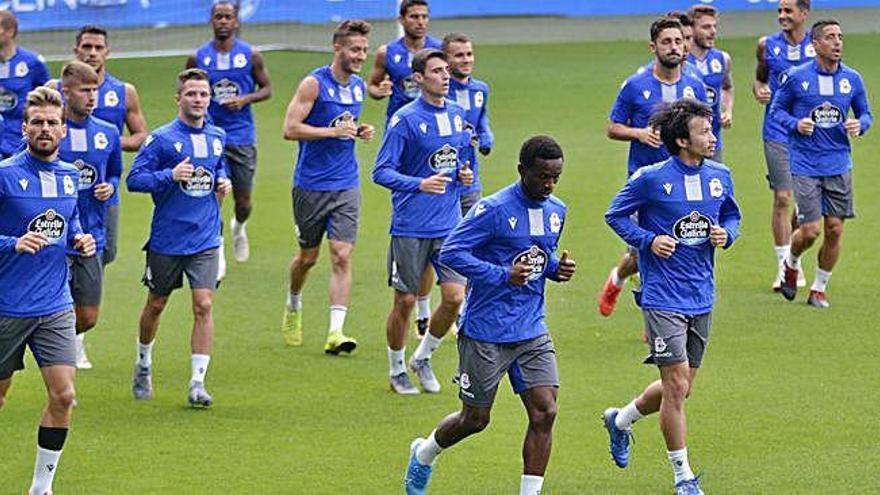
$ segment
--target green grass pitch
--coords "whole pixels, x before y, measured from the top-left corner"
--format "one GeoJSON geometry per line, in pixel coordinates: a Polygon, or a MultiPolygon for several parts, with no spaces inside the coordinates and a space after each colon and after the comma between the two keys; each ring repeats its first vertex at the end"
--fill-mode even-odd
{"type": "MultiPolygon", "coordinates": [[[[284,111],[298,81],[314,67],[330,62],[328,54],[268,53],[267,60],[274,84],[274,99],[255,107],[260,139],[254,216],[249,224],[252,258],[245,266],[233,262],[215,301],[216,343],[207,383],[217,402],[209,411],[194,411],[185,406],[189,369],[190,304],[187,290],[176,292],[163,318],[154,356],[155,399],[137,404],[129,392],[138,316],[146,293],[140,282],[151,208],[148,196],[124,193],[119,260],[108,269],[100,324],[86,339],[95,369],[78,374],[78,404],[55,486],[58,494],[153,493],[334,493],[399,494],[411,439],[426,435],[444,415],[460,406],[451,379],[457,360],[453,338],[447,338],[434,360],[445,389],[437,396],[396,397],[388,389],[384,322],[393,297],[385,282],[389,193],[368,180],[379,139],[359,147],[363,193],[362,224],[354,261],[354,284],[346,330],[361,343],[352,357],[330,358],[321,352],[328,321],[326,251],[304,291],[305,346],[285,349],[278,332],[286,290],[287,266],[295,247],[289,192],[296,145],[280,139],[284,111]]],[[[710,349],[687,408],[692,467],[705,472],[704,489],[717,493],[869,493],[878,491],[880,444],[876,311],[880,236],[880,183],[875,180],[880,146],[876,129],[854,143],[857,219],[847,224],[844,253],[829,287],[830,311],[806,307],[803,292],[793,304],[768,291],[775,265],[769,228],[770,203],[760,138],[762,108],[751,98],[755,39],[724,40],[722,48],[732,52],[736,95],[734,127],[723,136],[744,214],[741,238],[732,250],[718,254],[718,298],[710,349]]],[[[562,384],[553,453],[545,482],[546,494],[670,493],[672,479],[655,416],[637,425],[633,464],[625,471],[612,466],[599,416],[605,407],[627,403],[657,372],[642,364],[641,315],[626,294],[612,319],[598,316],[594,295],[624,247],[603,222],[603,211],[624,180],[627,145],[606,139],[607,114],[622,80],[650,57],[645,42],[478,47],[477,76],[491,83],[490,113],[498,145],[481,168],[488,193],[516,180],[516,158],[521,140],[538,132],[553,135],[563,144],[567,162],[556,194],[570,207],[562,244],[580,264],[577,276],[567,285],[548,284],[548,318],[557,347],[562,384]]],[[[435,466],[433,493],[487,494],[516,492],[521,471],[520,449],[527,418],[506,382],[501,385],[490,428],[443,454],[435,466]]],[[[0,413],[0,493],[23,493],[31,477],[37,421],[46,395],[32,360],[27,371],[16,375],[6,408],[0,413]]],[[[185,64],[182,58],[110,61],[111,72],[137,85],[151,129],[174,117],[174,75],[185,64]]],[[[876,112],[880,107],[880,69],[876,62],[877,35],[849,35],[845,61],[863,73],[876,112]]],[[[386,102],[367,102],[362,120],[381,127],[386,102]]],[[[808,279],[812,279],[816,251],[804,257],[808,279]]]]}

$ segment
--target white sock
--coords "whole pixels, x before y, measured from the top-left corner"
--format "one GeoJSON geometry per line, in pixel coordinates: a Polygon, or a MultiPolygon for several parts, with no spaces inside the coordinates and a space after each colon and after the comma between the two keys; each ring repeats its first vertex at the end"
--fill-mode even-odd
{"type": "Polygon", "coordinates": [[[797,256],[790,252],[789,252],[787,261],[786,261],[789,267],[793,269],[800,269],[800,256],[797,256]]]}
{"type": "Polygon", "coordinates": [[[825,292],[828,282],[831,276],[832,272],[823,270],[817,267],[816,269],[815,278],[811,288],[814,291],[825,292]]]}
{"type": "Polygon", "coordinates": [[[617,267],[614,267],[611,273],[612,283],[618,288],[622,288],[624,284],[626,278],[622,279],[618,276],[618,271],[617,267]]]}
{"type": "Polygon", "coordinates": [[[417,319],[425,319],[430,318],[431,314],[431,308],[430,306],[431,298],[430,294],[426,296],[418,296],[417,301],[417,319]]]}
{"type": "Polygon", "coordinates": [[[56,451],[48,450],[38,446],[33,478],[31,487],[29,491],[29,495],[42,495],[51,490],[54,476],[57,471],[58,463],[62,451],[56,451]]]}
{"type": "Polygon", "coordinates": [[[676,485],[681,481],[693,479],[694,475],[689,465],[688,460],[687,448],[675,451],[667,451],[667,455],[672,465],[674,472],[676,485]]]}
{"type": "Polygon", "coordinates": [[[155,341],[153,341],[148,344],[143,344],[138,341],[138,350],[137,348],[138,356],[137,363],[143,367],[150,367],[152,363],[151,355],[153,347],[155,341]]]}
{"type": "Polygon", "coordinates": [[[405,347],[399,350],[394,350],[389,347],[388,350],[388,354],[390,370],[390,376],[395,376],[406,371],[405,364],[405,347]]]}
{"type": "Polygon", "coordinates": [[[440,346],[442,339],[435,337],[428,331],[423,339],[422,339],[413,356],[413,360],[430,359],[435,350],[440,346]]]}
{"type": "Polygon", "coordinates": [[[347,307],[339,305],[330,305],[330,323],[329,332],[341,332],[343,328],[347,312],[347,307]]]}
{"type": "Polygon", "coordinates": [[[76,335],[76,338],[80,345],[82,345],[84,341],[85,333],[80,333],[76,335]]]}
{"type": "Polygon", "coordinates": [[[522,475],[521,482],[521,488],[520,495],[540,495],[544,479],[542,476],[528,475],[522,475]]]}
{"type": "Polygon", "coordinates": [[[419,463],[423,465],[432,465],[437,456],[441,453],[442,449],[436,442],[435,435],[436,430],[434,430],[425,441],[420,444],[416,451],[416,457],[419,463]]]}
{"type": "Polygon", "coordinates": [[[774,249],[777,259],[778,266],[781,270],[784,262],[789,255],[790,248],[790,244],[788,245],[774,246],[774,249]]]}
{"type": "Polygon", "coordinates": [[[302,298],[301,293],[289,292],[287,298],[286,306],[289,311],[300,311],[302,308],[302,298]]]}
{"type": "Polygon", "coordinates": [[[202,354],[191,354],[191,364],[192,372],[191,381],[204,382],[210,359],[210,355],[202,354]]]}
{"type": "Polygon", "coordinates": [[[239,223],[234,216],[231,220],[232,233],[235,238],[240,235],[245,234],[246,225],[246,221],[239,223]]]}
{"type": "Polygon", "coordinates": [[[620,429],[625,430],[630,428],[632,424],[644,417],[644,416],[637,408],[635,404],[635,399],[619,410],[618,414],[615,419],[615,425],[620,429]]]}

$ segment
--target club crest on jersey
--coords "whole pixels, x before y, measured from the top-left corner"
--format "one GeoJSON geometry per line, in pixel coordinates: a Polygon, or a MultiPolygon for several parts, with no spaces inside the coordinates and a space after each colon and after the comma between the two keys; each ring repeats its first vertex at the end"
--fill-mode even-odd
{"type": "Polygon", "coordinates": [[[839,89],[840,93],[844,94],[848,94],[850,93],[852,88],[851,87],[850,81],[846,78],[842,78],[839,82],[839,89]]]}
{"type": "Polygon", "coordinates": [[[810,114],[811,119],[819,128],[832,128],[838,126],[843,120],[843,112],[838,108],[826,100],[819,106],[813,109],[810,114]]]}
{"type": "Polygon", "coordinates": [[[667,348],[667,345],[665,341],[662,337],[656,337],[654,341],[654,350],[656,353],[660,353],[664,352],[667,348]]]}
{"type": "Polygon", "coordinates": [[[224,78],[214,83],[212,88],[213,98],[212,98],[214,102],[221,103],[230,98],[236,97],[241,94],[241,89],[238,84],[226,78],[224,78]]]}
{"type": "Polygon", "coordinates": [[[233,67],[238,68],[242,68],[246,66],[247,64],[247,59],[244,53],[237,53],[233,58],[233,67]]]}
{"type": "Polygon", "coordinates": [[[395,54],[393,58],[395,64],[396,63],[400,63],[401,59],[402,58],[400,54],[395,54]]]}
{"type": "Polygon", "coordinates": [[[212,143],[213,151],[215,156],[221,156],[223,151],[223,146],[221,140],[217,138],[215,138],[212,143]]]}
{"type": "Polygon", "coordinates": [[[212,60],[210,56],[205,56],[202,61],[204,66],[210,66],[212,60]]]}
{"type": "Polygon", "coordinates": [[[81,159],[77,159],[74,164],[79,171],[79,190],[82,191],[90,188],[97,182],[98,174],[95,167],[85,162],[81,159]]]}
{"type": "Polygon", "coordinates": [[[781,50],[779,46],[774,46],[773,51],[774,55],[777,56],[780,54],[781,50]]]}
{"type": "Polygon", "coordinates": [[[645,90],[642,92],[643,96],[646,100],[650,98],[651,94],[651,91],[647,90],[645,90]]]}
{"type": "Polygon", "coordinates": [[[514,264],[524,263],[530,266],[531,271],[527,278],[529,282],[539,279],[544,272],[548,257],[546,253],[537,246],[533,245],[527,250],[517,255],[514,260],[514,264]]]}
{"type": "Polygon", "coordinates": [[[480,108],[483,106],[484,102],[484,93],[481,91],[477,91],[474,95],[474,103],[475,107],[480,108]]]}
{"type": "Polygon", "coordinates": [[[119,98],[115,90],[108,90],[104,95],[103,102],[104,100],[104,106],[109,107],[116,107],[119,103],[119,98]]]}
{"type": "Polygon", "coordinates": [[[454,126],[457,132],[463,132],[463,125],[461,117],[459,115],[455,115],[454,120],[453,118],[454,126]]]}
{"type": "Polygon", "coordinates": [[[552,212],[549,218],[550,226],[550,232],[557,234],[560,232],[562,224],[561,219],[557,212],[552,212]]]}
{"type": "Polygon", "coordinates": [[[183,192],[188,195],[194,197],[202,197],[210,195],[213,191],[214,179],[213,173],[201,166],[197,166],[193,172],[192,176],[186,181],[180,182],[180,186],[183,192]]]}
{"type": "Polygon", "coordinates": [[[99,132],[94,135],[93,139],[93,143],[94,147],[98,150],[102,150],[106,149],[109,143],[108,139],[105,133],[99,132]]]}
{"type": "Polygon", "coordinates": [[[693,88],[690,86],[685,86],[682,93],[682,97],[685,98],[691,98],[691,99],[695,98],[695,94],[693,88]]]}
{"type": "Polygon", "coordinates": [[[63,216],[59,214],[53,209],[48,209],[47,211],[37,216],[30,221],[27,228],[29,232],[44,234],[50,244],[56,244],[64,235],[66,227],[66,220],[63,216]]]}
{"type": "Polygon", "coordinates": [[[709,238],[711,224],[711,220],[706,216],[695,210],[686,216],[678,220],[673,227],[673,232],[677,240],[683,244],[690,246],[698,245],[706,242],[709,238]]]}
{"type": "Polygon", "coordinates": [[[706,86],[706,91],[707,103],[711,105],[714,105],[717,101],[717,92],[714,87],[706,86]]]}
{"type": "Polygon", "coordinates": [[[434,172],[439,173],[450,173],[456,171],[458,160],[458,152],[456,148],[447,143],[433,153],[429,158],[429,165],[434,172]]]}
{"type": "Polygon", "coordinates": [[[363,101],[363,92],[360,86],[356,85],[355,85],[353,90],[354,98],[355,100],[359,102],[363,101]]]}
{"type": "Polygon", "coordinates": [[[76,189],[72,177],[69,175],[65,175],[62,180],[64,190],[65,194],[72,195],[76,193],[76,189]]]}
{"type": "Polygon", "coordinates": [[[13,109],[17,106],[18,98],[14,92],[9,90],[4,87],[0,86],[0,112],[6,112],[13,109]]]}
{"type": "Polygon", "coordinates": [[[710,195],[714,198],[720,198],[724,191],[723,186],[719,178],[714,178],[709,181],[709,187],[710,195]]]}
{"type": "Polygon", "coordinates": [[[713,73],[718,73],[722,72],[723,68],[721,63],[719,59],[712,59],[711,64],[710,62],[711,69],[713,73]]]}
{"type": "Polygon", "coordinates": [[[29,69],[26,62],[21,61],[16,64],[15,69],[15,73],[16,77],[24,77],[29,73],[29,69]]]}
{"type": "Polygon", "coordinates": [[[811,44],[807,44],[804,51],[806,57],[813,58],[816,56],[815,47],[811,44]]]}
{"type": "Polygon", "coordinates": [[[469,389],[471,385],[471,384],[468,373],[461,373],[458,378],[458,382],[461,388],[465,390],[469,389]]]}
{"type": "Polygon", "coordinates": [[[418,85],[414,80],[412,76],[408,76],[401,80],[401,87],[404,93],[407,98],[414,99],[418,98],[420,91],[418,85]]]}

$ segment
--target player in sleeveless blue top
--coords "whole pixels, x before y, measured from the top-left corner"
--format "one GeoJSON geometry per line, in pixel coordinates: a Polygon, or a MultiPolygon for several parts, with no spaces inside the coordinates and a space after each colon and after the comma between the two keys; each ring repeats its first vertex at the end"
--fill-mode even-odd
{"type": "MultiPolygon", "coordinates": [[[[778,21],[782,31],[760,38],[757,44],[757,64],[753,92],[757,101],[765,106],[762,134],[769,186],[773,193],[773,203],[771,217],[771,226],[777,263],[777,268],[771,288],[779,292],[784,276],[784,261],[790,252],[792,225],[794,221],[792,217],[793,186],[788,147],[789,143],[789,133],[769,116],[772,100],[790,68],[810,61],[816,56],[807,24],[811,4],[810,0],[780,0],[778,7],[778,21]]],[[[805,285],[803,280],[798,284],[805,285]]]]}
{"type": "Polygon", "coordinates": [[[398,21],[404,29],[404,35],[389,44],[380,46],[375,53],[374,66],[370,74],[368,88],[370,96],[376,100],[390,97],[386,113],[386,123],[397,110],[406,104],[418,98],[419,89],[412,76],[411,65],[414,54],[424,48],[440,49],[442,44],[440,40],[428,35],[429,10],[427,0],[403,0],[400,5],[398,21]]]}
{"type": "Polygon", "coordinates": [[[712,106],[714,117],[712,123],[717,142],[716,147],[716,154],[712,159],[719,162],[723,161],[722,128],[729,128],[732,123],[734,92],[731,71],[731,58],[728,53],[715,47],[719,13],[715,7],[710,5],[695,5],[688,12],[694,23],[694,35],[689,51],[688,60],[695,65],[706,88],[707,96],[707,102],[712,106]]]}
{"type": "MultiPolygon", "coordinates": [[[[0,163],[0,337],[0,408],[5,403],[14,372],[24,368],[25,347],[29,347],[41,371],[48,397],[48,403],[40,421],[33,481],[28,493],[51,493],[53,480],[69,428],[75,396],[75,320],[68,281],[67,251],[72,249],[85,256],[94,256],[95,244],[91,235],[83,232],[79,219],[77,204],[78,169],[58,159],[59,144],[66,132],[60,95],[53,89],[41,87],[29,92],[24,103],[24,124],[20,130],[26,142],[27,149],[0,163]]],[[[8,478],[3,481],[7,487],[17,483],[8,478]]],[[[0,12],[0,26],[4,15],[0,12]]]]}
{"type": "Polygon", "coordinates": [[[136,400],[152,399],[151,354],[161,315],[172,291],[182,286],[182,277],[186,274],[191,289],[194,320],[191,341],[191,376],[188,401],[192,407],[208,407],[214,402],[204,385],[214,334],[212,307],[213,294],[217,284],[218,250],[220,243],[220,210],[216,193],[223,198],[232,188],[225,169],[223,158],[225,131],[205,121],[211,93],[208,74],[200,69],[186,69],[177,75],[177,92],[178,118],[152,133],[135,159],[126,181],[129,191],[151,194],[155,207],[149,237],[144,247],[146,254],[146,267],[143,281],[149,290],[146,303],[140,318],[138,357],[135,367],[132,390],[136,400]]]}
{"type": "MultiPolygon", "coordinates": [[[[251,214],[253,185],[257,161],[256,132],[251,105],[269,99],[272,93],[271,80],[262,54],[237,36],[240,23],[238,1],[221,0],[213,3],[211,10],[211,23],[214,36],[212,40],[204,44],[187,61],[186,68],[196,67],[206,71],[211,78],[212,98],[209,113],[212,123],[226,131],[227,139],[224,155],[233,189],[234,215],[229,221],[233,238],[233,255],[237,262],[247,262],[250,252],[245,225],[251,214]]],[[[221,279],[225,272],[225,259],[221,245],[221,279]]]]}
{"type": "Polygon", "coordinates": [[[3,117],[2,135],[0,135],[0,158],[7,158],[15,152],[21,140],[21,128],[26,95],[35,88],[44,85],[49,79],[48,68],[42,56],[17,46],[16,37],[18,30],[18,23],[15,15],[5,9],[0,16],[0,28],[3,34],[0,38],[0,113],[3,117]]]}
{"type": "Polygon", "coordinates": [[[308,273],[317,261],[323,236],[327,236],[332,267],[329,286],[330,320],[325,350],[329,354],[350,353],[356,348],[357,342],[343,333],[349,300],[352,274],[351,259],[359,225],[360,207],[359,173],[354,140],[371,141],[374,126],[358,122],[366,95],[364,80],[358,76],[368,55],[370,24],[360,20],[346,20],[338,25],[333,36],[334,57],[330,65],[315,69],[300,84],[288,107],[284,125],[284,139],[299,141],[298,157],[293,177],[292,198],[299,250],[289,265],[289,290],[281,329],[286,345],[297,346],[302,345],[302,290],[308,273]]]}
{"type": "Polygon", "coordinates": [[[840,61],[844,45],[841,27],[835,19],[817,21],[810,30],[816,56],[814,61],[791,69],[786,80],[777,91],[771,107],[771,117],[789,132],[789,147],[799,227],[793,233],[790,253],[785,263],[785,275],[781,292],[789,301],[795,297],[800,256],[815,242],[824,230],[823,242],[818,254],[816,274],[807,303],[823,309],[830,306],[825,295],[827,284],[841,251],[841,240],[845,219],[854,217],[852,178],[851,174],[852,162],[850,138],[860,136],[867,132],[873,121],[863,80],[860,74],[840,61]],[[824,229],[819,224],[824,218],[824,229]]]}
{"type": "Polygon", "coordinates": [[[638,170],[612,201],[605,215],[606,222],[625,242],[638,248],[641,285],[640,305],[644,313],[645,331],[651,354],[646,361],[658,366],[661,379],[650,384],[642,394],[623,408],[608,408],[603,415],[610,439],[610,448],[613,460],[621,468],[627,467],[630,459],[630,440],[633,421],[658,411],[668,457],[674,473],[675,494],[703,495],[699,480],[689,466],[684,406],[708,344],[715,295],[714,256],[717,248],[729,248],[738,237],[741,214],[733,193],[733,184],[729,168],[708,158],[714,155],[716,142],[711,125],[713,113],[708,105],[691,100],[679,100],[659,111],[651,118],[672,156],[664,161],[638,170]],[[631,215],[638,212],[639,223],[631,221],[631,215]]]}
{"type": "Polygon", "coordinates": [[[427,438],[417,438],[410,446],[410,461],[405,478],[406,493],[425,493],[432,473],[432,465],[439,454],[467,437],[483,430],[488,424],[499,382],[507,375],[516,394],[521,396],[529,422],[523,446],[523,471],[520,494],[540,494],[546,467],[549,461],[559,382],[554,347],[545,321],[544,290],[546,279],[565,283],[575,274],[576,265],[565,250],[560,257],[556,249],[565,223],[566,205],[552,194],[563,170],[563,153],[558,144],[548,136],[534,136],[522,144],[518,170],[521,179],[479,202],[456,227],[445,242],[441,252],[441,262],[468,276],[469,284],[466,308],[462,317],[459,335],[459,363],[457,380],[462,409],[445,418],[427,438]]]}
{"type": "MultiPolygon", "coordinates": [[[[703,82],[682,73],[682,61],[686,55],[681,23],[676,18],[662,17],[653,22],[650,30],[652,50],[656,60],[653,70],[633,75],[624,82],[609,116],[611,122],[608,128],[608,136],[612,139],[630,142],[627,177],[639,168],[667,159],[669,154],[660,138],[658,130],[649,126],[649,119],[659,104],[672,102],[685,97],[702,101],[707,100],[703,82]]],[[[637,272],[637,252],[631,248],[611,271],[598,297],[599,313],[609,317],[613,312],[625,280],[637,272]]]]}
{"type": "Polygon", "coordinates": [[[464,296],[465,278],[439,263],[439,251],[444,239],[460,220],[460,187],[472,184],[473,173],[468,164],[461,162],[461,150],[469,144],[470,135],[465,129],[465,112],[456,104],[445,99],[449,89],[449,72],[444,53],[440,50],[424,49],[413,58],[414,79],[420,88],[421,96],[395,113],[390,120],[373,168],[373,182],[391,190],[392,210],[390,232],[392,237],[388,260],[389,285],[394,288],[394,299],[387,325],[387,334],[391,389],[400,394],[418,394],[406,371],[405,348],[409,320],[424,273],[432,266],[437,275],[441,290],[441,304],[432,315],[427,333],[409,361],[409,368],[417,374],[424,390],[434,394],[441,388],[430,366],[430,357],[452,325],[464,296]]]}

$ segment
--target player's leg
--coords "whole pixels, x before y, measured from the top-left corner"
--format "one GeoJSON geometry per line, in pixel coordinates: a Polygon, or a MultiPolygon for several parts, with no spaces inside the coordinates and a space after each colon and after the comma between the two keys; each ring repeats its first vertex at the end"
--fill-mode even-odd
{"type": "Polygon", "coordinates": [[[400,394],[411,395],[419,393],[418,389],[413,385],[406,370],[405,350],[410,317],[416,304],[416,296],[423,272],[429,264],[433,248],[433,240],[392,236],[388,258],[388,283],[394,290],[393,304],[386,323],[386,336],[388,349],[390,384],[393,391],[400,394]]]}
{"type": "Polygon", "coordinates": [[[638,253],[636,249],[629,246],[627,251],[610,273],[598,297],[598,305],[600,314],[604,316],[610,316],[614,310],[626,279],[638,272],[638,253]]]}
{"type": "Polygon", "coordinates": [[[91,369],[92,365],[86,353],[84,341],[85,333],[96,326],[98,318],[102,292],[103,280],[103,264],[96,256],[86,258],[75,256],[70,258],[70,273],[71,277],[70,284],[76,318],[76,331],[77,335],[76,346],[77,355],[76,364],[78,369],[91,369]]]}
{"type": "Polygon", "coordinates": [[[15,372],[24,368],[24,355],[28,337],[35,327],[37,320],[32,318],[13,318],[0,316],[0,409],[2,409],[12,383],[12,377],[15,372]]]}
{"type": "Polygon", "coordinates": [[[780,291],[784,272],[784,263],[789,253],[792,233],[791,212],[793,192],[793,183],[790,171],[789,155],[787,144],[769,141],[764,141],[763,146],[767,170],[766,178],[773,193],[773,202],[771,212],[771,228],[774,244],[774,250],[777,260],[777,275],[772,285],[774,291],[780,291]]]}
{"type": "Polygon", "coordinates": [[[181,287],[183,274],[182,257],[172,256],[167,256],[147,251],[146,256],[146,265],[143,283],[148,289],[147,299],[139,319],[139,336],[137,346],[137,357],[134,367],[132,389],[135,399],[142,400],[148,400],[152,398],[152,383],[151,378],[152,352],[162,313],[167,304],[169,296],[174,289],[181,287]]]}
{"type": "Polygon", "coordinates": [[[803,253],[812,246],[821,233],[821,221],[824,209],[823,202],[822,179],[817,177],[797,176],[792,176],[797,211],[798,227],[791,235],[791,245],[788,256],[784,263],[784,277],[781,287],[781,293],[788,300],[793,300],[796,295],[798,286],[797,282],[798,274],[801,269],[800,260],[803,253]]]}
{"type": "Polygon", "coordinates": [[[423,273],[418,291],[417,300],[417,314],[415,322],[415,327],[417,338],[422,339],[427,332],[432,311],[431,306],[431,295],[434,284],[435,273],[432,266],[428,266],[423,273]]]}
{"type": "Polygon", "coordinates": [[[851,172],[836,176],[823,178],[824,215],[823,242],[818,254],[818,264],[814,281],[811,288],[808,303],[814,307],[825,308],[831,306],[825,295],[827,285],[833,269],[841,253],[843,232],[845,219],[855,217],[851,172]]]}
{"type": "Polygon", "coordinates": [[[218,266],[219,249],[210,249],[185,257],[183,268],[191,289],[193,320],[191,339],[191,378],[189,384],[188,402],[192,406],[199,406],[208,407],[213,403],[213,399],[205,388],[205,378],[210,360],[214,334],[213,305],[213,298],[215,286],[212,282],[216,277],[218,266]]]}
{"type": "Polygon", "coordinates": [[[230,178],[233,188],[234,214],[230,221],[230,225],[233,238],[233,250],[234,258],[239,262],[246,262],[249,257],[249,242],[246,230],[246,223],[252,213],[252,205],[251,198],[257,159],[256,147],[252,145],[237,146],[228,144],[223,152],[230,171],[230,178]]]}
{"type": "Polygon", "coordinates": [[[360,200],[359,189],[355,188],[335,193],[336,200],[329,216],[327,235],[330,255],[331,271],[329,284],[330,322],[324,352],[335,356],[342,352],[349,353],[353,352],[357,346],[357,341],[345,335],[343,330],[348,308],[352,278],[351,260],[359,224],[360,200]]]}

